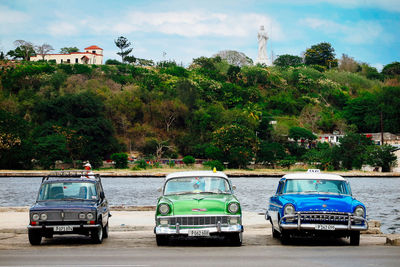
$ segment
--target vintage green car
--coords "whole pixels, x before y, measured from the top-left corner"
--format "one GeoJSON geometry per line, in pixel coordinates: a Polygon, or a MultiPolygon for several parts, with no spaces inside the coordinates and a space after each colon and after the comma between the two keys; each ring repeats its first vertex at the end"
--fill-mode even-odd
{"type": "Polygon", "coordinates": [[[234,188],[226,175],[222,172],[210,171],[192,171],[188,172],[178,172],[167,175],[162,191],[163,195],[159,197],[155,217],[156,226],[154,230],[156,237],[157,245],[167,245],[171,236],[206,237],[213,236],[223,236],[230,245],[239,246],[242,244],[242,233],[243,231],[241,209],[239,201],[233,194],[234,188]]]}

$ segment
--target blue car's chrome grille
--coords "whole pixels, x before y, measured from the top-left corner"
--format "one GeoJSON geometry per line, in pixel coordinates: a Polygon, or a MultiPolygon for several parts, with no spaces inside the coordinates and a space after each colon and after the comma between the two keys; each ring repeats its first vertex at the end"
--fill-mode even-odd
{"type": "Polygon", "coordinates": [[[301,223],[316,223],[325,224],[323,223],[330,224],[348,224],[349,217],[347,213],[305,213],[301,212],[300,215],[300,219],[301,223]]]}
{"type": "Polygon", "coordinates": [[[219,222],[222,224],[228,224],[228,218],[231,216],[180,216],[178,217],[172,217],[168,218],[169,225],[176,225],[177,223],[181,226],[196,226],[211,225],[215,225],[219,222]]]}

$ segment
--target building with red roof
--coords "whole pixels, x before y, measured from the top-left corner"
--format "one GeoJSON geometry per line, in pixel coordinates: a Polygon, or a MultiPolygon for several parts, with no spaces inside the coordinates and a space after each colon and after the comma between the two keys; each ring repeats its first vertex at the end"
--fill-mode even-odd
{"type": "Polygon", "coordinates": [[[90,64],[101,65],[103,61],[103,49],[95,45],[93,45],[84,49],[85,52],[73,52],[69,54],[44,54],[46,55],[39,54],[35,56],[30,57],[30,61],[40,61],[38,60],[54,61],[58,64],[90,64]]]}

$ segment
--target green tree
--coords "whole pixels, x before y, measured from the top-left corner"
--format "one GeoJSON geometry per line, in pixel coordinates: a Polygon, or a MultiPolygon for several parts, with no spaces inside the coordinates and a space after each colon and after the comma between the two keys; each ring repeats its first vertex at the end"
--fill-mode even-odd
{"type": "Polygon", "coordinates": [[[303,59],[301,57],[287,54],[283,55],[281,55],[273,62],[275,66],[283,67],[296,66],[300,65],[303,63],[303,59]]]}
{"type": "Polygon", "coordinates": [[[334,51],[335,51],[331,44],[326,42],[323,42],[316,45],[311,46],[311,48],[307,49],[305,53],[305,58],[304,60],[306,65],[319,65],[327,67],[325,68],[330,68],[337,67],[338,63],[336,58],[335,60],[335,55],[334,51]]]}
{"type": "Polygon", "coordinates": [[[15,50],[11,50],[6,54],[9,56],[13,58],[14,59],[18,59],[20,58],[26,61],[28,61],[30,57],[35,55],[34,45],[30,42],[29,42],[22,40],[16,40],[14,43],[15,47],[16,46],[15,50]]]}
{"type": "Polygon", "coordinates": [[[398,75],[400,75],[400,62],[392,62],[392,63],[385,65],[382,70],[381,73],[387,77],[392,77],[398,75]]]}
{"type": "Polygon", "coordinates": [[[257,153],[256,161],[263,164],[268,165],[272,165],[270,166],[275,167],[275,165],[278,161],[283,160],[286,156],[285,148],[282,144],[275,142],[270,143],[264,141],[260,143],[259,149],[257,153]]]}
{"type": "Polygon", "coordinates": [[[185,156],[182,160],[183,161],[185,165],[191,165],[195,163],[195,158],[193,156],[187,155],[189,156],[185,156]]]}
{"type": "MultiPolygon", "coordinates": [[[[120,49],[120,52],[117,52],[118,55],[121,56],[121,60],[123,63],[126,62],[126,57],[128,57],[131,52],[132,52],[133,48],[128,48],[132,45],[131,44],[128,40],[128,39],[122,36],[120,36],[114,42],[116,46],[120,49]]],[[[127,58],[130,60],[131,60],[131,58],[127,58]]]]}
{"type": "Polygon", "coordinates": [[[289,138],[291,138],[295,140],[296,142],[299,140],[304,140],[311,141],[316,139],[317,137],[310,131],[304,128],[300,127],[293,127],[289,129],[289,138]]]}
{"type": "Polygon", "coordinates": [[[60,49],[59,53],[62,54],[70,54],[74,52],[79,52],[79,49],[76,47],[64,47],[60,49]]]}
{"type": "Polygon", "coordinates": [[[66,144],[65,137],[61,135],[57,134],[50,135],[44,136],[36,139],[35,149],[36,159],[38,160],[38,164],[45,169],[53,169],[57,160],[64,161],[68,158],[68,152],[66,148],[66,144]]]}
{"type": "Polygon", "coordinates": [[[376,167],[380,167],[382,168],[382,172],[389,172],[391,171],[391,167],[395,166],[397,162],[397,158],[395,154],[393,152],[397,150],[396,148],[389,145],[377,146],[373,145],[375,146],[370,146],[368,152],[368,158],[367,162],[371,165],[376,167]]]}
{"type": "Polygon", "coordinates": [[[349,170],[353,168],[360,169],[367,161],[367,155],[368,147],[372,145],[372,141],[370,139],[363,135],[355,133],[350,133],[339,139],[340,144],[334,152],[337,155],[333,155],[333,156],[340,159],[342,167],[349,170]]]}
{"type": "Polygon", "coordinates": [[[110,158],[115,162],[115,168],[120,169],[124,169],[128,167],[128,155],[125,153],[113,153],[110,158]]]}
{"type": "Polygon", "coordinates": [[[231,125],[224,126],[217,130],[213,134],[213,144],[219,149],[223,152],[224,157],[224,161],[228,161],[230,167],[235,168],[246,168],[250,161],[252,160],[257,144],[255,132],[248,128],[238,124],[233,124],[231,125]]]}

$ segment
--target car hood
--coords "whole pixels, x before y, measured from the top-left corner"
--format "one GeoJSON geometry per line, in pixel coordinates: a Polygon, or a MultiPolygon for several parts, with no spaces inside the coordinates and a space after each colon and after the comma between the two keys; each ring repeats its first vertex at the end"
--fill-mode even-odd
{"type": "Polygon", "coordinates": [[[163,201],[169,202],[172,207],[172,215],[205,214],[223,214],[227,213],[227,205],[231,202],[238,202],[234,196],[230,194],[187,194],[183,195],[169,195],[163,197],[163,201]]]}
{"type": "Polygon", "coordinates": [[[93,201],[42,201],[34,204],[30,209],[32,211],[54,210],[61,210],[72,209],[70,210],[79,209],[94,209],[97,202],[93,201]]]}
{"type": "Polygon", "coordinates": [[[289,202],[287,203],[292,203],[295,207],[296,211],[317,211],[340,212],[345,212],[349,213],[353,212],[353,200],[354,200],[351,196],[337,195],[330,195],[314,194],[309,195],[285,195],[283,198],[289,202]]]}

